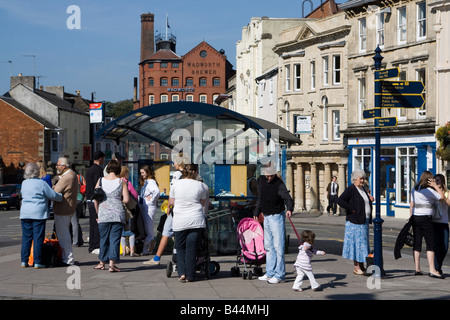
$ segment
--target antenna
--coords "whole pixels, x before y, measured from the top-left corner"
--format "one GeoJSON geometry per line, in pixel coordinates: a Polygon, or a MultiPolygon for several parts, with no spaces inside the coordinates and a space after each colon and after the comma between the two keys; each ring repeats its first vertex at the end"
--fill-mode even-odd
{"type": "Polygon", "coordinates": [[[2,61],[2,63],[9,63],[10,65],[10,76],[12,77],[13,72],[12,71],[12,62],[14,61],[9,60],[7,61],[2,61]]]}
{"type": "Polygon", "coordinates": [[[36,55],[23,55],[23,57],[30,57],[34,58],[34,75],[36,78],[36,55]]]}

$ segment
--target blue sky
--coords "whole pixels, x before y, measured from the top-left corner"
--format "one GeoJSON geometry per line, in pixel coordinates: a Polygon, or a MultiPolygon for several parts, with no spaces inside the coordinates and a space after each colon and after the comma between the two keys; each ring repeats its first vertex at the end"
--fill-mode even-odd
{"type": "MultiPolygon", "coordinates": [[[[44,86],[63,85],[66,92],[74,93],[79,89],[83,97],[90,98],[91,92],[95,92],[97,102],[103,100],[114,102],[133,98],[133,78],[138,76],[138,67],[140,51],[140,14],[150,12],[155,14],[155,30],[165,31],[165,22],[167,13],[172,33],[177,37],[177,53],[182,56],[204,40],[217,50],[224,49],[231,64],[235,67],[236,43],[241,37],[241,28],[248,24],[251,18],[266,16],[273,18],[302,18],[302,0],[229,0],[225,1],[209,0],[108,0],[0,0],[0,96],[9,90],[11,70],[13,75],[35,75],[35,63],[39,84],[44,86]],[[70,5],[76,5],[80,10],[80,29],[69,29],[66,21],[72,22],[73,11],[67,12],[70,5]]],[[[314,8],[320,4],[320,0],[313,0],[314,8]]],[[[305,4],[305,12],[309,13],[309,5],[305,4]]]]}

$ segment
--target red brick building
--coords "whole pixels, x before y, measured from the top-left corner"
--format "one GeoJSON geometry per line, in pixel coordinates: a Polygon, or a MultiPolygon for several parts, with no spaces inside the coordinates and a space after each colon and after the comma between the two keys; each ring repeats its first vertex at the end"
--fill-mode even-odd
{"type": "Polygon", "coordinates": [[[214,100],[222,94],[226,94],[228,78],[233,74],[232,66],[227,60],[223,50],[218,51],[204,41],[191,50],[183,56],[176,55],[176,38],[170,34],[163,36],[159,35],[154,39],[154,15],[149,13],[141,15],[141,60],[139,64],[139,96],[135,102],[135,109],[158,103],[177,101],[193,101],[214,104],[214,100]],[[153,43],[156,43],[156,53],[153,47],[153,43]]]}

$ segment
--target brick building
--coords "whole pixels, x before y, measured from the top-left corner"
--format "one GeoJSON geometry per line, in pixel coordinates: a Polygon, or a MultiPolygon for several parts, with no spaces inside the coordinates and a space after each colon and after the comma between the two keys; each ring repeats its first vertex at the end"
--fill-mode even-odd
{"type": "Polygon", "coordinates": [[[193,101],[214,104],[214,100],[222,94],[227,94],[227,83],[233,72],[232,68],[223,50],[218,51],[204,41],[199,44],[183,56],[179,56],[176,52],[176,39],[172,34],[158,35],[154,38],[154,14],[149,13],[141,15],[141,54],[139,66],[139,95],[136,99],[134,107],[136,109],[157,103],[177,101],[193,101]]]}

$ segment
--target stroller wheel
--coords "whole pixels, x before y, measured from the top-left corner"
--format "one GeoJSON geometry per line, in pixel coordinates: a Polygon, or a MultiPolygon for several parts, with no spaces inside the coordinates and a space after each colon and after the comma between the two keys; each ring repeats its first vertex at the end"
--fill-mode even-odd
{"type": "Polygon", "coordinates": [[[239,275],[239,269],[236,267],[232,267],[231,269],[231,273],[230,271],[232,277],[240,276],[239,275]]]}
{"type": "Polygon", "coordinates": [[[166,271],[166,275],[169,279],[171,276],[173,268],[173,264],[172,261],[169,261],[168,265],[167,263],[166,271]]]}
{"type": "Polygon", "coordinates": [[[220,265],[219,263],[215,261],[211,261],[210,264],[210,275],[216,275],[220,270],[220,265]]]}
{"type": "Polygon", "coordinates": [[[249,271],[248,275],[248,279],[251,280],[252,280],[253,276],[253,275],[252,271],[249,271]]]}
{"type": "Polygon", "coordinates": [[[243,272],[243,276],[242,276],[244,280],[247,278],[248,273],[249,272],[245,271],[243,272]]]}

